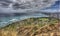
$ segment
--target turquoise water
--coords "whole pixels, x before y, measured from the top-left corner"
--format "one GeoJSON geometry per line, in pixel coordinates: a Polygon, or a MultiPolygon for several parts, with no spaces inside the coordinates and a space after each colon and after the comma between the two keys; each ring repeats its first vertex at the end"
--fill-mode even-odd
{"type": "Polygon", "coordinates": [[[28,18],[35,17],[35,18],[38,17],[47,17],[47,15],[42,14],[38,13],[37,14],[29,15],[24,15],[22,16],[23,15],[19,16],[14,15],[16,16],[12,16],[8,17],[10,16],[6,17],[8,16],[4,16],[2,17],[1,15],[0,20],[0,27],[4,27],[5,26],[10,24],[8,23],[10,23],[23,20],[28,18]]]}

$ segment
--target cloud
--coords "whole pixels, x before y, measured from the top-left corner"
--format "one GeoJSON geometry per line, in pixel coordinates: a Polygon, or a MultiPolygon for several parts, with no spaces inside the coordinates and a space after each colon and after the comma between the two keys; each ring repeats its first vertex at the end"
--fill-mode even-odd
{"type": "Polygon", "coordinates": [[[50,7],[46,8],[40,11],[50,12],[52,13],[55,12],[60,12],[60,0],[59,0],[54,3],[56,4],[54,4],[50,7]]]}
{"type": "MultiPolygon", "coordinates": [[[[57,0],[48,0],[48,1],[47,0],[33,0],[33,1],[32,0],[18,0],[18,1],[17,0],[13,0],[12,2],[9,3],[8,5],[8,2],[9,0],[8,1],[7,0],[5,1],[5,0],[3,0],[4,2],[0,1],[0,3],[1,5],[0,5],[0,13],[27,13],[28,12],[40,11],[43,8],[49,7],[55,3],[55,1],[57,1],[57,0]],[[7,2],[6,1],[7,1],[7,2]],[[4,3],[5,2],[5,3],[4,3]],[[3,4],[2,4],[3,3],[3,4]],[[5,6],[6,5],[6,6],[5,6]],[[18,6],[17,5],[18,5],[18,6]]],[[[47,11],[47,10],[52,11],[51,9],[43,10],[43,11],[47,11]]],[[[56,10],[53,10],[56,11],[56,10]]]]}

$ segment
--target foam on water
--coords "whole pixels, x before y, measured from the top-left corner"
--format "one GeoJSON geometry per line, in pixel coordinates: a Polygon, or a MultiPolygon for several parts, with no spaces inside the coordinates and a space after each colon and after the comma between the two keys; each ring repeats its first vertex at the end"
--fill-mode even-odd
{"type": "Polygon", "coordinates": [[[0,27],[3,27],[10,24],[10,23],[20,21],[28,18],[35,17],[33,18],[40,17],[49,17],[46,15],[42,14],[38,13],[38,14],[29,15],[19,16],[7,17],[1,17],[0,22],[0,27]]]}

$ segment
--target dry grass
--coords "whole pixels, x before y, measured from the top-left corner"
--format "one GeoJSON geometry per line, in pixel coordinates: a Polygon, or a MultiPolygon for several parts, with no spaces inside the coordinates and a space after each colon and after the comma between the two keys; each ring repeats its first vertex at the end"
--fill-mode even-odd
{"type": "Polygon", "coordinates": [[[49,23],[49,19],[47,18],[40,18],[34,19],[36,18],[32,18],[30,19],[29,19],[17,22],[13,23],[11,24],[13,25],[9,25],[1,29],[0,30],[0,36],[60,36],[60,30],[58,26],[60,25],[56,23],[59,22],[55,19],[52,19],[49,23]],[[48,25],[47,26],[47,24],[48,24],[48,25]]]}
{"type": "Polygon", "coordinates": [[[0,32],[0,36],[17,36],[17,32],[13,31],[7,31],[1,30],[0,32]]]}
{"type": "Polygon", "coordinates": [[[17,31],[5,30],[0,30],[0,36],[60,36],[60,32],[58,26],[57,28],[58,24],[53,25],[55,26],[49,25],[48,25],[44,27],[40,27],[40,28],[37,26],[28,26],[20,27],[18,31],[16,32],[17,31]],[[53,28],[52,29],[52,27],[53,27],[53,28]]]}

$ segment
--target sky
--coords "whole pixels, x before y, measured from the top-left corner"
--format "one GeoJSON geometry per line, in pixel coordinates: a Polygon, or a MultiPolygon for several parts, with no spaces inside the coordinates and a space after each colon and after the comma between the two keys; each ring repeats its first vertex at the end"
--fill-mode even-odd
{"type": "MultiPolygon", "coordinates": [[[[27,18],[31,16],[28,16],[28,15],[32,15],[33,14],[35,16],[37,12],[36,11],[38,11],[42,13],[42,12],[51,12],[51,13],[54,12],[55,13],[55,12],[60,12],[60,0],[0,0],[0,15],[1,13],[7,13],[10,14],[10,13],[19,13],[23,15],[22,13],[23,13],[25,14],[28,13],[28,15],[27,16],[23,16],[21,17],[19,16],[22,19],[26,17],[27,18]],[[35,13],[35,14],[34,14],[35,13]]],[[[8,18],[5,19],[3,16],[2,19],[0,19],[0,20],[2,20],[2,23],[3,25],[7,25],[3,23],[7,23],[10,19],[8,18]],[[4,19],[3,18],[4,18],[4,19]],[[9,20],[8,19],[9,19],[9,20]],[[7,22],[6,22],[7,21],[7,22]]],[[[14,19],[15,17],[13,18],[11,17],[11,21],[15,21],[15,19],[14,19]]],[[[43,16],[44,16],[39,13],[39,14],[37,14],[38,15],[40,16],[40,15],[43,16]]]]}
{"type": "Polygon", "coordinates": [[[57,12],[57,9],[59,13],[60,11],[60,0],[44,0],[46,1],[42,0],[0,0],[0,13],[24,13],[31,12],[38,11],[42,12],[40,11],[46,12],[44,11],[49,12],[57,12]]]}
{"type": "Polygon", "coordinates": [[[50,7],[43,9],[44,10],[49,12],[49,11],[53,12],[51,11],[56,12],[60,12],[60,0],[59,0],[55,2],[55,4],[50,7]]]}

